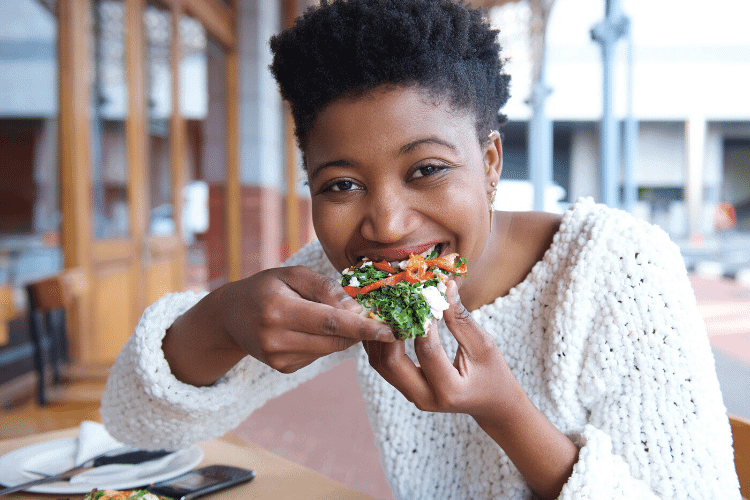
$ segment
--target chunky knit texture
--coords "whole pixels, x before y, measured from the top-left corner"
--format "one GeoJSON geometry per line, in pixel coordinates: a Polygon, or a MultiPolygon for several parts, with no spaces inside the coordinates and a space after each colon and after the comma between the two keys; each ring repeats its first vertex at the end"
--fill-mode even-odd
{"type": "MultiPolygon", "coordinates": [[[[731,435],[715,372],[711,351],[679,250],[660,229],[583,198],[568,210],[549,250],[524,281],[506,295],[472,313],[475,320],[495,338],[515,376],[532,401],[560,429],[581,447],[579,460],[561,494],[561,499],[740,499],[739,487],[733,464],[731,435]]],[[[173,378],[160,347],[166,328],[201,296],[184,293],[168,295],[147,309],[112,370],[102,405],[103,421],[115,438],[145,448],[176,448],[218,436],[237,426],[249,413],[269,400],[349,357],[356,357],[358,377],[385,472],[395,496],[402,499],[529,499],[535,497],[504,452],[469,416],[420,412],[371,368],[360,345],[336,355],[328,356],[291,375],[283,375],[247,356],[211,388],[195,388],[173,378]]],[[[316,242],[297,253],[288,264],[302,263],[323,274],[338,276],[316,242]]],[[[454,356],[458,345],[443,323],[439,334],[450,358],[454,356]]]]}

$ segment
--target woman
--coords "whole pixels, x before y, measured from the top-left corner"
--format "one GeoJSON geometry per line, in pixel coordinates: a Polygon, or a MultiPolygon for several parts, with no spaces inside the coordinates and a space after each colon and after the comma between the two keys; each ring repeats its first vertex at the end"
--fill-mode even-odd
{"type": "Polygon", "coordinates": [[[229,431],[264,402],[350,357],[357,359],[358,377],[387,478],[397,498],[739,498],[728,427],[710,351],[679,252],[662,231],[585,199],[560,216],[538,213],[494,213],[491,204],[503,165],[498,111],[507,100],[509,79],[503,72],[495,33],[476,11],[447,0],[334,0],[308,12],[294,27],[272,39],[273,71],[283,96],[290,102],[310,187],[317,242],[305,247],[282,268],[268,270],[205,295],[169,294],[148,309],[114,366],[101,413],[113,436],[143,447],[179,447],[229,431]],[[384,324],[360,317],[361,306],[338,285],[339,272],[363,258],[394,261],[435,248],[441,254],[457,252],[468,260],[469,276],[450,284],[444,324],[433,323],[427,336],[408,344],[397,340],[384,324]]]}

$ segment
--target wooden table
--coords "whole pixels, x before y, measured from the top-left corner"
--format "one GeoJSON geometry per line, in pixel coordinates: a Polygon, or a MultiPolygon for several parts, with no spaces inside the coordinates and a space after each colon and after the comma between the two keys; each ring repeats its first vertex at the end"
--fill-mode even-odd
{"type": "MultiPolygon", "coordinates": [[[[227,434],[223,437],[199,444],[205,455],[199,466],[214,464],[223,464],[234,465],[252,469],[256,472],[256,476],[251,482],[205,497],[209,500],[258,499],[282,499],[371,500],[371,497],[348,488],[308,468],[295,464],[251,444],[231,434],[227,434]]],[[[78,433],[78,427],[20,438],[0,441],[0,455],[34,443],[74,436],[78,433]]],[[[18,493],[3,497],[9,499],[34,499],[49,500],[61,498],[61,495],[52,495],[33,493],[18,493]]],[[[72,500],[81,499],[84,495],[63,495],[72,500]]]]}

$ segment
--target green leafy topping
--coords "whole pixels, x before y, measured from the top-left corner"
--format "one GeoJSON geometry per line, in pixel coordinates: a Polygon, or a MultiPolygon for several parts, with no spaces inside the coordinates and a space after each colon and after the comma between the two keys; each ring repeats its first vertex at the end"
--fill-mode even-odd
{"type": "Polygon", "coordinates": [[[353,269],[352,268],[353,274],[344,274],[342,278],[342,286],[348,286],[352,279],[352,278],[356,277],[359,283],[357,289],[387,277],[391,274],[387,272],[378,270],[371,265],[367,265],[365,266],[360,266],[353,269]]]}
{"type": "MultiPolygon", "coordinates": [[[[84,500],[98,500],[105,496],[107,491],[116,491],[114,490],[102,490],[94,489],[87,494],[84,500]]],[[[137,490],[130,492],[130,494],[127,498],[127,500],[136,500],[141,499],[150,493],[148,490],[145,489],[141,490],[137,490]]],[[[172,500],[167,497],[151,494],[151,495],[162,500],[172,500]]]]}
{"type": "Polygon", "coordinates": [[[433,249],[430,253],[426,258],[427,259],[434,259],[438,257],[439,255],[436,249],[433,249]]]}
{"type": "Polygon", "coordinates": [[[463,257],[459,257],[456,261],[455,268],[459,268],[462,265],[467,263],[467,260],[463,257]]]}
{"type": "Polygon", "coordinates": [[[430,306],[420,292],[423,287],[436,286],[439,281],[436,277],[426,281],[412,284],[402,281],[392,286],[383,286],[365,295],[361,295],[356,298],[364,308],[373,310],[388,324],[392,326],[395,333],[402,340],[419,336],[426,336],[425,324],[427,319],[432,317],[430,306]]]}

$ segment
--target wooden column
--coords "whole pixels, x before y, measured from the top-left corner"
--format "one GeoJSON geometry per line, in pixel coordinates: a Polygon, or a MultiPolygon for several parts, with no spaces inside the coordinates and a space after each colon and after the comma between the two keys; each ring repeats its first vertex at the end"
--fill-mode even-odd
{"type": "Polygon", "coordinates": [[[126,13],[124,22],[125,32],[125,54],[128,91],[128,108],[126,124],[126,143],[128,167],[127,173],[129,220],[134,264],[130,265],[130,283],[135,289],[134,306],[131,313],[134,326],[147,304],[147,287],[145,271],[149,263],[149,251],[147,237],[150,214],[150,203],[148,191],[148,162],[149,120],[147,114],[147,97],[148,91],[145,72],[146,46],[143,19],[145,0],[124,0],[126,13]]]}
{"type": "MultiPolygon", "coordinates": [[[[58,108],[60,175],[62,220],[61,225],[61,240],[65,268],[81,267],[89,282],[91,277],[91,201],[90,115],[90,87],[89,36],[91,9],[90,2],[78,0],[58,0],[58,53],[59,75],[58,108]]],[[[92,300],[89,292],[80,296],[79,307],[68,314],[71,327],[71,354],[74,361],[91,358],[91,351],[94,345],[90,320],[92,300]]]]}
{"type": "Polygon", "coordinates": [[[240,194],[239,161],[239,108],[238,59],[236,46],[232,45],[226,52],[226,143],[227,150],[226,161],[226,228],[228,267],[228,280],[233,281],[239,280],[241,276],[241,217],[240,194]]]}
{"type": "MultiPolygon", "coordinates": [[[[172,102],[172,114],[170,120],[170,142],[172,193],[173,219],[175,223],[176,236],[182,241],[183,227],[182,213],[183,205],[183,190],[186,184],[185,158],[186,138],[186,129],[185,122],[181,113],[180,90],[180,62],[182,57],[180,35],[180,20],[183,13],[181,1],[175,1],[171,6],[171,23],[172,37],[170,43],[171,58],[170,62],[172,102]]],[[[176,288],[181,291],[185,285],[186,259],[185,245],[181,242],[178,246],[175,265],[178,269],[176,288]]]]}
{"type": "MultiPolygon", "coordinates": [[[[285,162],[286,166],[285,173],[286,190],[285,205],[285,233],[287,241],[289,255],[294,254],[300,247],[300,231],[299,202],[297,191],[298,153],[294,131],[294,125],[290,109],[287,104],[285,116],[285,162]]],[[[298,14],[298,5],[297,0],[283,0],[283,29],[291,27],[298,14]]]]}

